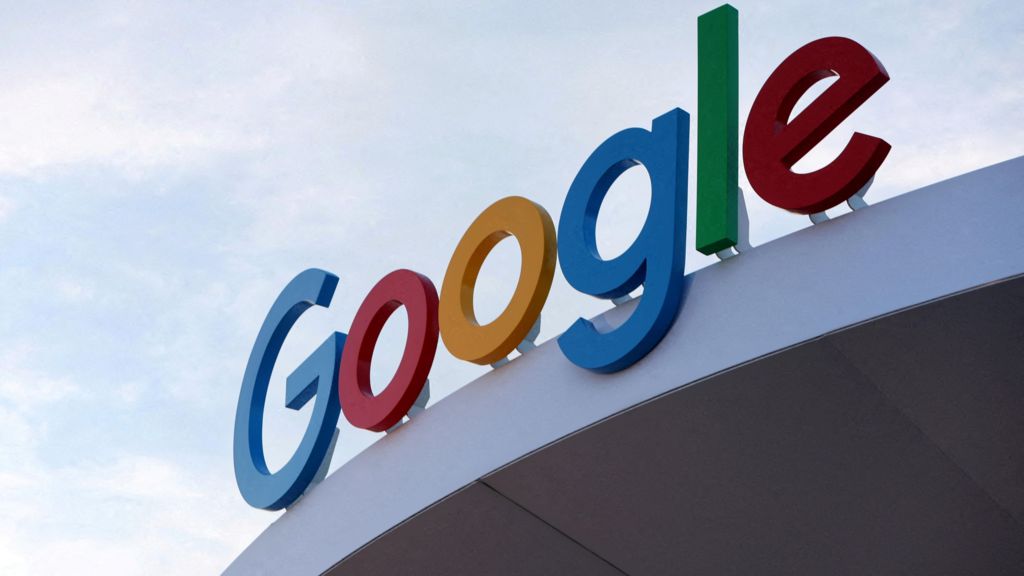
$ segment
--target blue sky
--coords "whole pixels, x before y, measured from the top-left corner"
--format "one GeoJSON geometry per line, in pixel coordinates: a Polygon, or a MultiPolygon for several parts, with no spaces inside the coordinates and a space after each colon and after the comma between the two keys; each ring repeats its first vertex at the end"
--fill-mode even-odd
{"type": "MultiPolygon", "coordinates": [[[[276,294],[295,273],[315,265],[341,277],[333,306],[309,312],[287,341],[269,397],[265,434],[271,466],[284,464],[305,427],[307,414],[283,409],[283,377],[332,330],[346,331],[363,296],[380,277],[395,268],[413,268],[440,285],[448,259],[464,229],[483,208],[505,195],[524,195],[544,205],[556,220],[568,185],[585,158],[604,138],[625,127],[640,126],[675,106],[696,113],[696,17],[716,3],[647,2],[625,11],[619,3],[448,2],[379,6],[372,3],[57,2],[4,4],[0,30],[0,381],[0,574],[46,574],[92,566],[111,574],[218,572],[278,514],[249,509],[236,490],[231,463],[232,425],[242,371],[260,323],[276,294]]],[[[1010,2],[808,2],[736,3],[740,11],[740,124],[764,79],[789,53],[819,36],[851,37],[875,53],[893,79],[802,163],[803,170],[827,164],[855,130],[885,138],[894,147],[866,199],[870,203],[1024,153],[1024,4],[1010,2]]],[[[598,222],[599,246],[610,255],[628,246],[647,212],[644,173],[631,171],[611,191],[598,222]]],[[[518,274],[518,248],[506,240],[486,262],[475,299],[482,319],[500,313],[518,274]]],[[[542,340],[555,336],[576,317],[597,314],[609,305],[573,292],[559,274],[544,314],[542,340]]],[[[752,192],[742,176],[755,246],[810,223],[766,205],[752,192]]],[[[435,402],[485,370],[455,360],[441,347],[431,377],[435,402]]],[[[386,381],[403,344],[404,319],[398,314],[388,324],[374,361],[374,382],[386,381]]],[[[379,436],[343,426],[334,469],[379,436]]],[[[687,269],[714,263],[694,251],[691,224],[687,269]]]]}

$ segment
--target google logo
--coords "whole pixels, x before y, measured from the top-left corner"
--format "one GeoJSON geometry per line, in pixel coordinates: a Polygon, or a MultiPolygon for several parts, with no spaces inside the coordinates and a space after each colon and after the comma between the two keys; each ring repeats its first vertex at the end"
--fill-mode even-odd
{"type": "MultiPolygon", "coordinates": [[[[630,128],[614,134],[595,149],[574,178],[562,207],[557,231],[546,209],[524,197],[506,197],[492,204],[471,223],[453,252],[439,294],[430,278],[406,269],[390,272],[371,289],[356,312],[348,334],[334,332],[286,378],[286,407],[298,410],[314,399],[311,419],[298,448],[282,469],[270,473],[262,450],[263,412],[271,374],[284,340],[299,317],[312,306],[330,306],[339,277],[317,268],[301,272],[285,286],[267,313],[245,368],[235,421],[234,461],[237,484],[245,500],[254,507],[273,510],[287,507],[303,493],[321,468],[341,414],[355,427],[384,432],[401,421],[420,396],[432,366],[439,339],[455,358],[483,365],[499,363],[526,340],[539,317],[550,290],[557,263],[574,289],[602,299],[617,299],[643,285],[643,293],[627,322],[604,333],[579,317],[556,341],[567,360],[584,369],[607,373],[626,369],[649,353],[671,328],[681,306],[684,277],[690,115],[677,107],[654,119],[650,129],[630,128]],[[643,228],[626,252],[608,261],[597,255],[596,220],[605,196],[620,174],[639,163],[650,174],[651,202],[643,228]],[[493,321],[482,326],[473,313],[473,292],[482,264],[498,241],[510,236],[518,242],[522,254],[519,281],[505,310],[493,321]],[[369,377],[374,347],[389,316],[403,306],[408,316],[408,333],[402,359],[386,389],[374,396],[369,377]]],[[[855,132],[840,155],[825,167],[807,174],[794,173],[791,167],[889,80],[881,63],[861,45],[846,38],[828,37],[805,44],[784,60],[762,86],[748,115],[742,142],[745,172],[756,193],[770,204],[789,211],[814,215],[863,193],[891,148],[879,138],[855,132]],[[839,79],[792,119],[795,104],[817,81],[835,76],[839,79]]],[[[708,255],[730,250],[738,242],[738,11],[725,5],[698,17],[697,249],[708,255]]]]}

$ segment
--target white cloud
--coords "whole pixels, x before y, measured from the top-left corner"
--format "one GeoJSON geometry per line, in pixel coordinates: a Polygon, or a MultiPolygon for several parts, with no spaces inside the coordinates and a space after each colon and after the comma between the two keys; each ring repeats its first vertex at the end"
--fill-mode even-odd
{"type": "Polygon", "coordinates": [[[139,95],[128,92],[114,80],[103,82],[86,72],[65,77],[41,79],[7,86],[0,94],[0,174],[30,175],[42,168],[83,163],[104,163],[134,169],[200,159],[214,154],[254,148],[260,143],[254,138],[232,133],[220,126],[205,124],[194,118],[162,119],[146,115],[147,103],[139,101],[139,95]]]}
{"type": "Polygon", "coordinates": [[[48,33],[63,40],[19,35],[13,28],[26,23],[9,18],[5,36],[21,40],[20,50],[3,54],[7,74],[4,91],[0,91],[0,175],[35,176],[43,169],[85,165],[109,166],[134,176],[154,167],[208,165],[227,155],[268,150],[298,122],[308,122],[311,118],[295,115],[290,105],[313,89],[355,78],[364,72],[355,33],[335,14],[275,9],[272,15],[229,9],[180,10],[173,4],[148,2],[128,7],[105,3],[73,7],[59,17],[47,18],[48,33]]]}
{"type": "Polygon", "coordinates": [[[137,404],[142,396],[145,386],[140,382],[125,382],[118,386],[116,392],[116,397],[125,405],[133,406],[137,404]]]}
{"type": "Polygon", "coordinates": [[[22,477],[12,473],[7,467],[12,467],[25,460],[33,457],[33,452],[38,436],[38,432],[32,425],[29,418],[19,411],[0,403],[0,457],[3,461],[0,465],[0,489],[17,485],[22,481],[22,477]]]}
{"type": "Polygon", "coordinates": [[[226,567],[226,552],[239,548],[258,533],[268,517],[240,506],[224,506],[221,492],[227,488],[219,478],[189,470],[171,461],[150,456],[131,455],[82,467],[49,469],[44,475],[39,469],[24,472],[20,477],[8,473],[0,474],[0,486],[5,489],[5,503],[0,505],[6,524],[0,528],[0,567],[5,575],[49,574],[102,567],[105,574],[144,574],[158,567],[161,574],[215,573],[226,567]],[[41,517],[46,519],[43,534],[35,524],[41,517]]]}
{"type": "Polygon", "coordinates": [[[0,195],[0,225],[15,211],[16,207],[15,202],[10,198],[6,196],[0,195]]]}
{"type": "Polygon", "coordinates": [[[113,463],[85,469],[77,469],[66,475],[76,477],[76,484],[81,491],[104,498],[120,498],[144,501],[164,499],[181,501],[195,499],[199,494],[195,488],[187,483],[190,478],[179,465],[166,460],[149,456],[124,457],[113,463]]]}
{"type": "Polygon", "coordinates": [[[95,290],[92,285],[82,280],[66,277],[57,280],[56,291],[59,296],[66,301],[72,303],[80,303],[90,301],[95,295],[95,290]]]}
{"type": "Polygon", "coordinates": [[[0,353],[0,405],[6,404],[16,411],[30,411],[38,405],[53,403],[68,399],[79,391],[78,387],[68,378],[61,376],[54,376],[33,366],[39,362],[40,352],[32,346],[20,344],[0,353]]]}

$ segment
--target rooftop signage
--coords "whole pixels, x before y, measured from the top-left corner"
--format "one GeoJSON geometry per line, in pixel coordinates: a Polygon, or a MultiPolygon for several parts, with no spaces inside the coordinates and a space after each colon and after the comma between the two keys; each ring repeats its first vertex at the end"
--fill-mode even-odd
{"type": "MultiPolygon", "coordinates": [[[[390,272],[371,289],[357,311],[348,333],[334,332],[287,377],[285,405],[295,411],[314,400],[310,422],[295,453],[280,470],[270,473],[263,451],[263,413],[271,373],[285,338],[299,317],[312,306],[330,306],[339,277],[317,268],[300,272],[279,294],[262,324],[245,369],[235,420],[234,457],[236,480],[244,498],[251,506],[275,511],[290,505],[304,492],[324,465],[341,413],[354,427],[383,432],[400,423],[423,393],[440,338],[453,356],[472,363],[499,365],[532,334],[548,295],[557,262],[569,284],[582,293],[605,299],[618,299],[643,286],[643,293],[627,322],[610,331],[600,331],[586,319],[579,318],[556,340],[565,357],[579,368],[607,373],[626,369],[649,353],[672,327],[683,299],[690,115],[677,107],[654,119],[650,130],[632,127],[612,135],[593,151],[572,182],[561,210],[557,232],[545,208],[517,195],[496,201],[473,220],[453,252],[439,295],[431,279],[408,269],[390,272]],[[643,228],[626,252],[608,261],[597,255],[595,223],[604,197],[619,175],[640,163],[650,175],[651,203],[643,228]],[[473,311],[473,291],[482,263],[500,239],[514,236],[522,253],[519,280],[508,305],[496,320],[480,326],[473,311]],[[368,378],[374,347],[388,317],[401,306],[408,314],[408,333],[402,361],[386,388],[376,396],[368,378]]],[[[769,76],[756,97],[747,118],[743,141],[744,168],[753,190],[768,203],[788,211],[815,216],[863,193],[890,149],[886,141],[856,132],[840,155],[826,167],[803,175],[791,168],[889,79],[881,63],[860,43],[833,36],[812,41],[788,56],[769,76]],[[818,81],[836,75],[838,79],[792,119],[795,103],[818,81]]],[[[740,242],[740,201],[738,187],[738,12],[725,5],[698,17],[697,250],[729,257],[740,242]]]]}

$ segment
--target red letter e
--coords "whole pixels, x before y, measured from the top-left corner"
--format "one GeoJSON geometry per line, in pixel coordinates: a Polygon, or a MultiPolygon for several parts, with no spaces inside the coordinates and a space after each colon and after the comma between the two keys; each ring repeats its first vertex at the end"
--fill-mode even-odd
{"type": "Polygon", "coordinates": [[[767,202],[782,209],[803,214],[817,213],[842,203],[867,184],[887,156],[891,146],[881,139],[855,132],[841,154],[829,165],[808,174],[794,173],[790,168],[890,79],[881,63],[861,45],[847,38],[831,37],[814,41],[797,50],[779,65],[760,90],[749,113],[743,140],[744,167],[752,187],[767,202]],[[798,100],[817,81],[837,74],[839,79],[791,121],[790,116],[798,100]]]}

